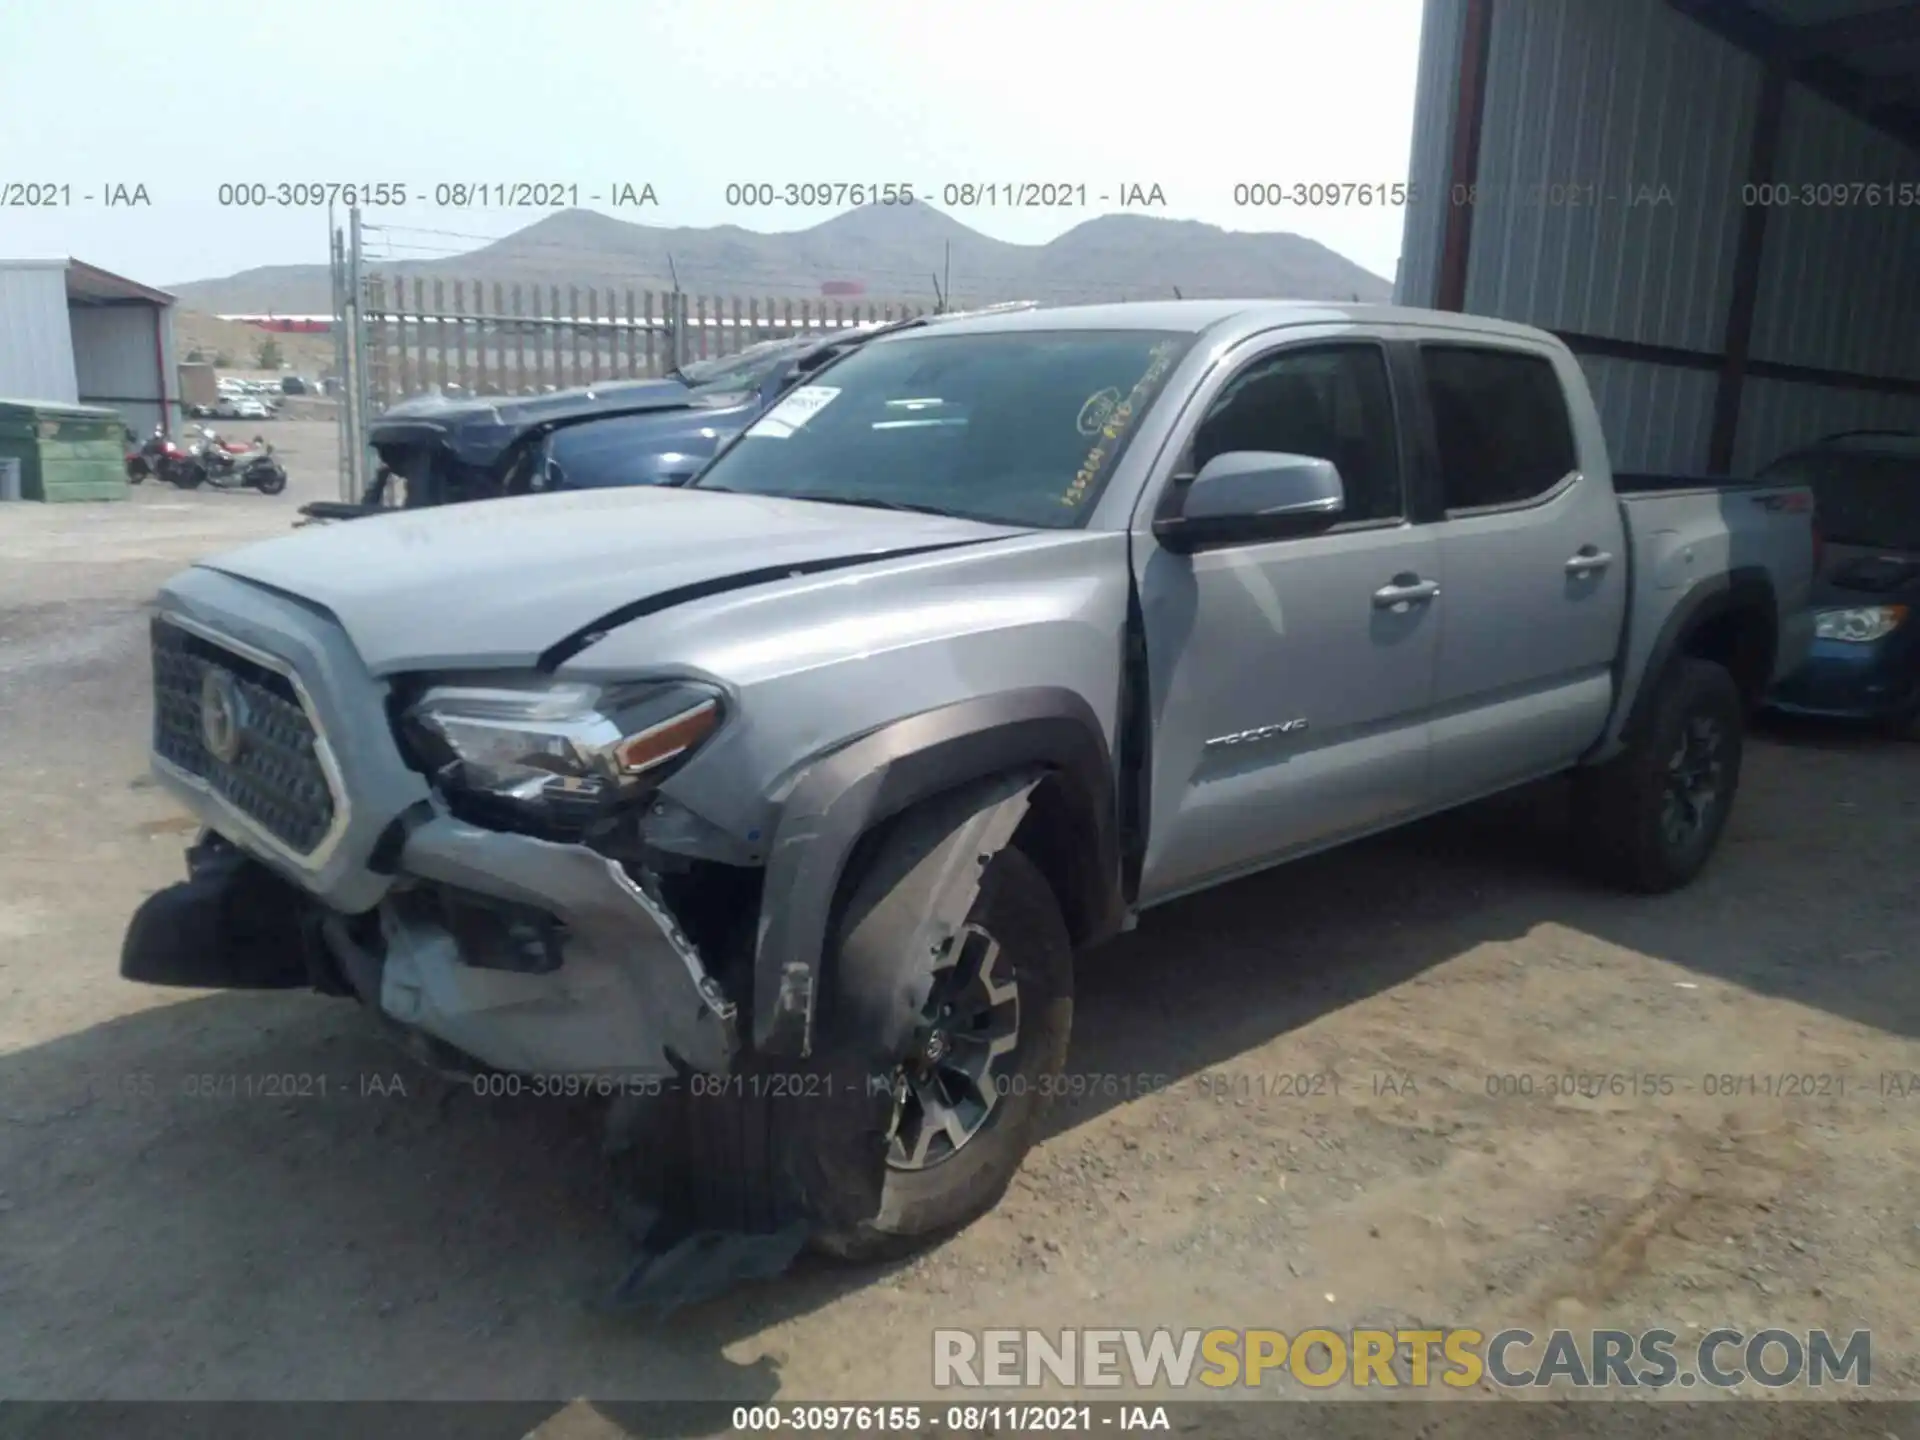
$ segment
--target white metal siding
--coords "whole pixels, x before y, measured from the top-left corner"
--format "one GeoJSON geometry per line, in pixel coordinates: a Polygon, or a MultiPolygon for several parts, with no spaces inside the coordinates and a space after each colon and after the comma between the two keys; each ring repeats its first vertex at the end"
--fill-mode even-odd
{"type": "Polygon", "coordinates": [[[1721,347],[1740,221],[1740,195],[1760,74],[1757,63],[1655,0],[1508,0],[1494,5],[1465,309],[1552,328],[1697,351],[1721,347]]]}
{"type": "Polygon", "coordinates": [[[1781,184],[1813,186],[1812,204],[1773,207],[1769,210],[1751,352],[1754,359],[1920,380],[1920,204],[1898,204],[1898,187],[1904,183],[1920,191],[1920,156],[1797,85],[1789,88],[1775,178],[1781,184]],[[1867,193],[1849,190],[1844,201],[1830,187],[1857,184],[1893,189],[1874,203],[1867,193]]]}
{"type": "MultiPolygon", "coordinates": [[[[1723,350],[1762,68],[1756,60],[1655,0],[1493,0],[1465,309],[1557,330],[1711,354],[1723,350]]],[[[1753,360],[1920,379],[1920,207],[1866,204],[1776,207],[1769,214],[1751,346],[1753,360]]],[[[1700,471],[1707,466],[1715,372],[1587,355],[1583,360],[1617,467],[1700,471]]],[[[1427,0],[1409,180],[1440,203],[1408,209],[1397,298],[1428,306],[1436,301],[1466,0],[1427,0]]],[[[1782,122],[1776,177],[1786,184],[1920,182],[1920,157],[1797,85],[1790,85],[1782,122]]],[[[1747,378],[1733,468],[1749,469],[1794,444],[1846,427],[1920,426],[1920,400],[1747,378]]]]}
{"type": "Polygon", "coordinates": [[[1595,398],[1612,465],[1622,471],[1702,472],[1707,467],[1716,379],[1714,373],[1586,354],[1579,359],[1595,398]]]}
{"type": "Polygon", "coordinates": [[[1447,209],[1453,118],[1458,87],[1460,51],[1466,0],[1429,0],[1425,7],[1417,73],[1413,134],[1409,170],[1414,192],[1405,210],[1400,261],[1393,300],[1400,305],[1431,307],[1437,301],[1438,273],[1447,209]]]}
{"type": "Polygon", "coordinates": [[[44,265],[0,265],[0,398],[25,399],[71,404],[77,401],[76,373],[69,329],[64,267],[44,265]]]}
{"type": "Polygon", "coordinates": [[[1853,429],[1894,429],[1920,431],[1920,398],[1819,386],[1804,383],[1747,379],[1733,459],[1735,473],[1749,473],[1788,450],[1826,434],[1853,429]]]}
{"type": "MultiPolygon", "coordinates": [[[[144,304],[119,306],[73,306],[71,312],[73,350],[81,403],[101,405],[120,411],[126,423],[142,434],[160,421],[161,352],[166,355],[166,389],[169,400],[177,399],[177,366],[172,358],[171,315],[167,308],[144,304]],[[161,326],[161,349],[156,351],[155,323],[161,326]]],[[[178,423],[178,410],[168,416],[170,427],[178,423]]]]}

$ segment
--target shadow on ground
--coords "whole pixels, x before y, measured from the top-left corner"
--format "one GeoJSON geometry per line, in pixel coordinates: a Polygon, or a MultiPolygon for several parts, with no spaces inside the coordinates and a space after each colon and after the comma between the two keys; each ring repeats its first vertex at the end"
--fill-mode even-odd
{"type": "MultiPolygon", "coordinates": [[[[619,1276],[625,1253],[610,1224],[593,1110],[545,1101],[491,1098],[424,1074],[374,1036],[349,1004],[306,996],[218,995],[158,1007],[0,1059],[0,1196],[23,1217],[0,1238],[0,1292],[20,1338],[37,1326],[34,1350],[0,1362],[16,1394],[62,1394],[82,1353],[95,1395],[212,1393],[245,1397],[384,1395],[765,1401],[779,1390],[779,1355],[738,1363],[725,1347],[883,1277],[806,1261],[778,1283],[748,1288],[650,1327],[596,1313],[585,1303],[619,1276]],[[210,1352],[200,1335],[242,1335],[210,1352]]],[[[1071,1070],[1080,1075],[1191,1077],[1483,945],[1553,924],[1761,993],[1785,998],[1908,1038],[1920,1033],[1906,958],[1916,900],[1912,840],[1920,792],[1920,749],[1816,731],[1810,739],[1752,747],[1749,784],[1722,853],[1694,888],[1657,900],[1610,895],[1578,879],[1567,857],[1575,833],[1563,789],[1549,785],[1164,907],[1082,968],[1071,1070]],[[1832,917],[1813,929],[1780,921],[1825,904],[1832,917]]],[[[1054,1111],[1055,1133],[1080,1126],[1128,1097],[1097,1091],[1054,1111]]]]}

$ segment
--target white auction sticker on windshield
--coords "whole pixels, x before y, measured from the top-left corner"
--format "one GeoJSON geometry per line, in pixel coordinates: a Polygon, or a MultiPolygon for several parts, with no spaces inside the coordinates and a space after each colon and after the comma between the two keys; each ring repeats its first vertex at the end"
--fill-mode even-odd
{"type": "Polygon", "coordinates": [[[839,387],[817,386],[797,387],[771,409],[751,430],[754,435],[769,438],[786,438],[806,424],[840,394],[839,387]]]}

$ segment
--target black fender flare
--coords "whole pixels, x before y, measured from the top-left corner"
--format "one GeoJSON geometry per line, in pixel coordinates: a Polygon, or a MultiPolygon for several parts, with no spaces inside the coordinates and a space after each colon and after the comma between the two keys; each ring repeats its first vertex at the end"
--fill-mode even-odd
{"type": "MultiPolygon", "coordinates": [[[[1770,575],[1763,567],[1745,566],[1697,582],[1674,607],[1655,638],[1627,716],[1619,732],[1623,744],[1631,745],[1642,733],[1654,711],[1659,692],[1676,657],[1685,654],[1688,641],[1705,626],[1727,614],[1744,610],[1758,610],[1771,629],[1777,630],[1778,615],[1775,591],[1770,575]]],[[[1769,680],[1779,637],[1772,632],[1761,685],[1769,680]]]]}
{"type": "Polygon", "coordinates": [[[1069,870],[1076,893],[1062,897],[1064,907],[1080,916],[1087,939],[1103,938],[1119,930],[1126,909],[1120,870],[1119,825],[1112,760],[1099,720],[1085,699],[1065,688],[1033,687],[957,702],[894,721],[821,757],[802,774],[780,808],[767,859],[753,968],[752,1031],[754,1050],[766,1055],[803,1058],[812,1052],[814,1003],[838,896],[856,847],[864,836],[917,803],[981,779],[1031,767],[1041,768],[1090,844],[1088,854],[1069,870]]]}

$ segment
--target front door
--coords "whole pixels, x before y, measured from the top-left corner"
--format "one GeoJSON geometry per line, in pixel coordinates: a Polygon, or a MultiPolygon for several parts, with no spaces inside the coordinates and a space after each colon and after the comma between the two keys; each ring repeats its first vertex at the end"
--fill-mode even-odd
{"type": "Polygon", "coordinates": [[[1435,666],[1438,547],[1432,528],[1411,522],[1408,494],[1410,453],[1403,442],[1384,345],[1373,341],[1305,338],[1293,329],[1284,343],[1263,336],[1222,369],[1188,436],[1174,438],[1178,458],[1136,519],[1136,563],[1148,654],[1152,719],[1149,841],[1142,865],[1140,902],[1147,904],[1388,823],[1423,807],[1427,783],[1427,719],[1435,666]],[[1334,461],[1344,482],[1346,506],[1339,524],[1321,534],[1177,554],[1161,549],[1151,536],[1151,514],[1213,455],[1247,449],[1312,455],[1334,461]]]}

